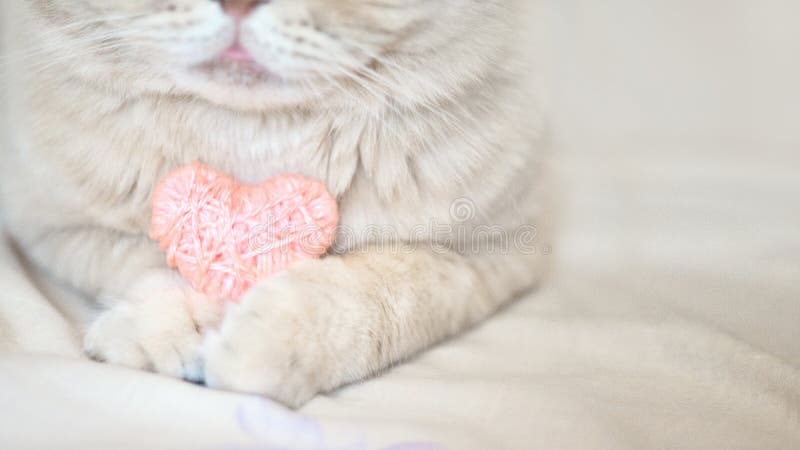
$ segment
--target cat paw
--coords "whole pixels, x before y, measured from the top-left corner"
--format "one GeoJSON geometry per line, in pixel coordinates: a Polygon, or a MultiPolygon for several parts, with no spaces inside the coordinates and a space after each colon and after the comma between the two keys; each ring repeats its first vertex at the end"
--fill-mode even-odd
{"type": "Polygon", "coordinates": [[[133,368],[145,369],[149,367],[149,362],[137,339],[136,322],[131,305],[123,304],[102,313],[90,326],[83,339],[83,350],[92,359],[102,362],[108,362],[133,368]]]}
{"type": "Polygon", "coordinates": [[[203,370],[200,352],[204,327],[220,316],[219,306],[211,300],[182,287],[165,288],[148,290],[149,298],[141,298],[138,294],[131,300],[123,301],[100,315],[89,327],[83,341],[84,352],[95,360],[132,368],[155,371],[161,374],[193,381],[202,381],[203,370]]]}
{"type": "Polygon", "coordinates": [[[244,297],[240,305],[231,308],[219,331],[208,334],[204,347],[206,385],[213,388],[264,395],[291,408],[299,408],[322,390],[336,385],[332,368],[332,360],[327,353],[319,318],[325,315],[326,306],[324,300],[295,284],[290,283],[281,278],[276,278],[254,289],[244,297]]]}

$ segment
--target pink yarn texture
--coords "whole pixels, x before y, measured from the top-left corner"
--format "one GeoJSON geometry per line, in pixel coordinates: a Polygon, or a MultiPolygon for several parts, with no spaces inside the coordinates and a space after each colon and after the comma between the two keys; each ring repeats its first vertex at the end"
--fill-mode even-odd
{"type": "Polygon", "coordinates": [[[199,291],[218,299],[237,300],[258,281],[282,271],[296,261],[321,257],[331,245],[339,217],[336,201],[321,182],[299,175],[291,174],[279,175],[259,185],[245,186],[199,162],[175,170],[159,184],[154,192],[150,235],[166,252],[168,265],[178,270],[199,291]]]}

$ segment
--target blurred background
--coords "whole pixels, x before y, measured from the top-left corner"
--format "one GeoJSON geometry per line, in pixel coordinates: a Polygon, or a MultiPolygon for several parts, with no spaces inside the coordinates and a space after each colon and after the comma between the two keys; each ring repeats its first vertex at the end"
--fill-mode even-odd
{"type": "Polygon", "coordinates": [[[794,1],[694,0],[574,0],[544,2],[539,41],[549,54],[544,69],[546,105],[561,180],[564,229],[559,247],[559,301],[572,302],[575,310],[611,315],[646,314],[681,317],[716,327],[800,366],[800,107],[800,3],[794,1]]]}

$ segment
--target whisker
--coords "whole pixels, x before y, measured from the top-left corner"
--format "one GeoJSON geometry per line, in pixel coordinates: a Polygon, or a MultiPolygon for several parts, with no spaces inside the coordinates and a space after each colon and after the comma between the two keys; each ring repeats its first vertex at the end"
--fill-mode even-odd
{"type": "MultiPolygon", "coordinates": [[[[351,66],[344,66],[340,63],[347,60],[347,55],[336,55],[336,57],[325,57],[321,55],[316,55],[315,61],[321,63],[326,67],[334,70],[349,80],[376,100],[388,110],[393,113],[396,119],[403,122],[405,127],[410,122],[405,120],[411,110],[407,105],[401,104],[406,111],[401,110],[388,99],[393,96],[391,89],[386,86],[379,83],[375,86],[371,86],[368,82],[353,71],[360,69],[360,65],[356,67],[354,59],[351,66]]],[[[427,134],[418,129],[413,135],[422,140],[425,146],[429,147],[433,147],[433,143],[428,139],[427,134]]],[[[370,116],[377,120],[381,120],[383,114],[382,110],[373,111],[373,109],[368,105],[363,106],[368,112],[370,116]]],[[[393,128],[387,128],[393,132],[398,141],[402,142],[408,140],[393,128]]],[[[431,131],[435,134],[439,131],[437,127],[432,126],[431,131]]]]}
{"type": "MultiPolygon", "coordinates": [[[[423,119],[423,121],[415,120],[410,123],[417,125],[414,130],[409,130],[414,137],[420,140],[422,145],[433,148],[437,141],[442,142],[449,140],[447,130],[453,131],[463,138],[463,142],[472,152],[466,156],[476,166],[485,163],[480,155],[484,154],[485,147],[492,146],[493,140],[486,136],[481,126],[475,124],[467,129],[465,119],[473,114],[464,112],[460,117],[440,105],[435,104],[427,99],[414,98],[405,94],[401,86],[363,64],[353,65],[344,69],[353,81],[363,87],[368,80],[380,86],[384,94],[398,100],[405,109],[410,110],[421,108],[431,114],[438,120],[434,121],[423,119]],[[420,122],[426,125],[426,130],[419,129],[420,122]],[[436,140],[431,140],[432,135],[436,140]]],[[[404,74],[422,81],[417,74],[390,61],[364,49],[367,54],[377,62],[388,68],[393,67],[404,74]]],[[[349,59],[337,54],[337,58],[327,58],[332,65],[342,61],[349,59]]],[[[374,95],[379,101],[383,96],[374,95]]],[[[367,90],[374,94],[374,89],[367,90]]],[[[400,117],[406,117],[401,112],[400,117]]],[[[392,108],[395,112],[398,108],[392,108]]]]}
{"type": "MultiPolygon", "coordinates": [[[[438,114],[446,117],[450,124],[457,127],[457,131],[463,135],[471,134],[463,126],[462,119],[447,110],[437,106],[426,99],[417,99],[404,95],[404,99],[424,108],[434,114],[438,114]]],[[[371,51],[364,46],[355,42],[347,41],[346,44],[355,47],[380,64],[402,71],[404,76],[412,77],[421,82],[426,82],[415,73],[371,51]]],[[[383,81],[387,88],[392,89],[392,84],[386,78],[381,76],[374,70],[365,65],[357,69],[366,74],[383,81]]],[[[402,95],[403,89],[394,89],[398,94],[402,95]]],[[[473,127],[473,133],[481,127],[473,127]]]]}
{"type": "MultiPolygon", "coordinates": [[[[55,66],[69,62],[69,61],[101,52],[113,50],[117,50],[128,47],[131,44],[123,42],[111,42],[105,44],[88,47],[76,52],[71,52],[64,54],[59,57],[28,66],[26,69],[36,73],[42,73],[55,66]]],[[[145,41],[136,42],[137,49],[151,44],[145,41]]]]}
{"type": "MultiPolygon", "coordinates": [[[[24,50],[14,53],[7,54],[0,56],[0,63],[21,62],[39,56],[57,52],[63,49],[56,47],[67,45],[60,43],[55,45],[43,45],[39,47],[24,50]]],[[[69,42],[69,47],[82,47],[98,43],[101,43],[113,40],[117,40],[135,35],[138,30],[126,30],[128,33],[122,33],[118,31],[110,32],[100,35],[92,36],[69,42]]]]}
{"type": "Polygon", "coordinates": [[[111,23],[119,21],[131,20],[147,16],[147,14],[142,14],[138,14],[111,16],[105,16],[77,22],[72,22],[66,25],[60,27],[50,28],[36,33],[36,36],[41,39],[47,39],[55,37],[61,37],[66,33],[71,31],[98,24],[111,23]]]}

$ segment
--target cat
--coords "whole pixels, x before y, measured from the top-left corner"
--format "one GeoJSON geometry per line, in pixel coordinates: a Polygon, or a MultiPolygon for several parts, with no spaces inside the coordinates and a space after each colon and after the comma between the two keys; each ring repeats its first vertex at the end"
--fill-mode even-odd
{"type": "Polygon", "coordinates": [[[526,37],[532,14],[529,0],[171,0],[4,0],[2,6],[6,62],[5,99],[10,136],[2,152],[2,206],[4,226],[35,266],[93,298],[104,308],[86,330],[83,349],[94,359],[205,383],[209,387],[263,395],[296,409],[317,395],[376,374],[485,319],[542,279],[548,265],[545,251],[548,217],[545,195],[545,154],[526,37]],[[232,307],[198,293],[165,264],[165,255],[147,235],[152,188],[172,169],[199,160],[246,183],[257,183],[279,173],[298,173],[323,181],[339,202],[342,229],[332,252],[322,259],[303,262],[257,285],[232,307]],[[419,232],[420,225],[449,229],[444,238],[419,232]],[[413,247],[408,252],[386,247],[386,240],[413,247]],[[368,231],[391,230],[388,238],[368,231]],[[498,249],[487,244],[515,241],[498,249]]]}

